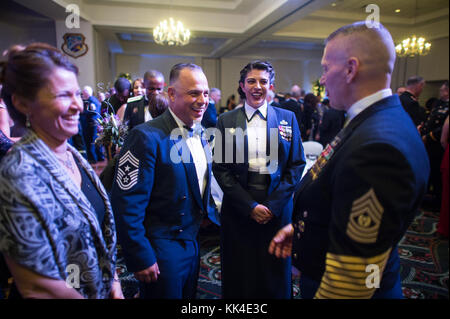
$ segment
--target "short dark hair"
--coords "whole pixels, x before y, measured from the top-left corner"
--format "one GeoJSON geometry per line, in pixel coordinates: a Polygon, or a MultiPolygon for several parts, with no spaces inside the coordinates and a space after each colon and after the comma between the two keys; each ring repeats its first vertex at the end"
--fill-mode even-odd
{"type": "MultiPolygon", "coordinates": [[[[252,70],[254,69],[266,71],[269,73],[269,80],[270,84],[273,84],[275,79],[275,72],[272,65],[267,61],[256,60],[249,63],[240,71],[240,76],[239,83],[244,83],[248,73],[252,70]]],[[[246,98],[245,93],[244,93],[239,84],[238,89],[238,92],[242,100],[246,98]]]]}
{"type": "Polygon", "coordinates": [[[318,104],[318,100],[317,96],[312,93],[307,93],[304,99],[304,104],[309,106],[314,107],[318,104]]]}
{"type": "Polygon", "coordinates": [[[25,124],[26,116],[16,109],[12,102],[12,97],[15,93],[18,96],[31,100],[35,99],[39,90],[46,86],[52,72],[58,67],[65,69],[78,75],[78,68],[68,60],[66,56],[56,48],[45,43],[36,42],[28,45],[29,46],[16,45],[10,48],[6,54],[7,60],[0,62],[0,82],[3,86],[1,96],[8,109],[8,111],[13,120],[23,125],[25,124]]]}
{"type": "Polygon", "coordinates": [[[115,81],[114,86],[116,93],[122,93],[126,90],[127,90],[131,91],[132,89],[131,84],[129,80],[123,77],[120,77],[115,81]]]}
{"type": "Polygon", "coordinates": [[[167,93],[166,92],[162,92],[162,93],[154,95],[152,95],[149,101],[149,111],[153,118],[155,118],[162,114],[166,111],[169,106],[169,98],[167,93]]]}
{"type": "Polygon", "coordinates": [[[412,76],[408,78],[406,85],[409,86],[415,85],[423,82],[424,81],[423,77],[419,76],[412,76]]]}
{"type": "Polygon", "coordinates": [[[150,71],[146,71],[143,78],[145,82],[152,78],[159,78],[163,80],[164,82],[164,76],[160,71],[156,70],[148,70],[150,71]]]}
{"type": "Polygon", "coordinates": [[[191,63],[179,63],[175,65],[171,68],[171,69],[169,77],[169,81],[170,85],[174,85],[173,84],[179,77],[181,71],[186,68],[193,70],[198,70],[203,72],[202,68],[199,66],[195,64],[191,63]]]}

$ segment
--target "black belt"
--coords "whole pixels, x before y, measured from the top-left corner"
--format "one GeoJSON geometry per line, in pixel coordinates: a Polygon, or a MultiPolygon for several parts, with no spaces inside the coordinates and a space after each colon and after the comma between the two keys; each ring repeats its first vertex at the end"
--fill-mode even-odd
{"type": "Polygon", "coordinates": [[[261,174],[257,172],[254,172],[248,171],[247,184],[249,188],[257,190],[265,190],[269,187],[270,181],[270,175],[268,174],[261,174]]]}

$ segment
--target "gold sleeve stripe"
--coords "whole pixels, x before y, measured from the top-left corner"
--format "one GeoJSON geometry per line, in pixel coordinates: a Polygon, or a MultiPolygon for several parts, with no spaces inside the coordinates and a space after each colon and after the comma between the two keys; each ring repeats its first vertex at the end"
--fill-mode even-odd
{"type": "Polygon", "coordinates": [[[359,264],[365,264],[363,265],[372,264],[377,264],[384,261],[391,251],[391,249],[390,249],[385,252],[379,255],[373,257],[365,258],[354,256],[339,255],[331,253],[327,253],[327,259],[338,261],[342,263],[359,264]]]}
{"type": "Polygon", "coordinates": [[[322,279],[327,286],[334,289],[345,289],[355,291],[365,292],[369,289],[365,287],[365,281],[363,284],[355,283],[351,283],[340,281],[331,281],[326,277],[322,279]]]}
{"type": "Polygon", "coordinates": [[[366,276],[368,275],[364,272],[358,271],[351,271],[333,267],[329,266],[327,266],[326,269],[326,273],[329,273],[338,276],[342,276],[346,277],[350,279],[360,279],[368,277],[366,276]]]}
{"type": "Polygon", "coordinates": [[[324,276],[324,281],[326,278],[327,282],[339,282],[348,283],[352,284],[365,285],[366,281],[367,274],[366,273],[364,277],[356,278],[345,275],[341,275],[332,273],[331,272],[327,272],[324,276]]]}
{"type": "Polygon", "coordinates": [[[373,294],[376,288],[368,289],[364,291],[353,291],[342,289],[337,289],[330,287],[321,284],[320,290],[316,294],[315,298],[321,299],[325,298],[336,299],[370,299],[373,294]]]}
{"type": "Polygon", "coordinates": [[[369,273],[366,272],[366,267],[371,264],[375,264],[379,266],[380,276],[382,275],[386,263],[391,250],[391,248],[385,252],[376,256],[368,258],[364,258],[352,256],[346,256],[327,253],[326,258],[326,269],[318,290],[314,298],[344,298],[348,299],[371,298],[376,289],[366,287],[366,278],[368,278],[369,273]]]}
{"type": "Polygon", "coordinates": [[[331,260],[327,258],[326,263],[327,267],[329,265],[337,268],[342,269],[353,271],[358,271],[365,272],[366,266],[367,264],[360,263],[356,264],[346,263],[341,263],[337,261],[331,260]]]}

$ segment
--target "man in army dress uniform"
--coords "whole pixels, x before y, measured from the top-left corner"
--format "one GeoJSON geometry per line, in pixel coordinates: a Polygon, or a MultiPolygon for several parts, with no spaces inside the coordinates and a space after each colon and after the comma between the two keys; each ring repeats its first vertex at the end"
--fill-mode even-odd
{"type": "Polygon", "coordinates": [[[419,97],[421,94],[425,85],[425,82],[423,78],[419,76],[413,76],[407,79],[407,86],[404,92],[400,96],[400,100],[402,105],[413,121],[416,126],[417,126],[424,122],[426,118],[425,109],[421,107],[418,101],[419,97]]]}
{"type": "Polygon", "coordinates": [[[165,84],[164,77],[162,73],[156,70],[149,70],[144,75],[144,86],[146,90],[146,96],[138,96],[129,98],[127,102],[127,106],[124,115],[124,122],[128,122],[128,129],[130,130],[134,127],[147,121],[152,119],[152,117],[149,108],[149,101],[151,98],[153,96],[163,92],[165,84]]]}
{"type": "Polygon", "coordinates": [[[332,107],[347,111],[348,120],[345,126],[327,147],[302,181],[298,191],[298,198],[294,207],[293,222],[279,231],[270,244],[268,251],[278,257],[292,256],[293,265],[301,271],[300,290],[303,298],[402,298],[397,245],[416,213],[425,193],[430,168],[425,149],[415,126],[402,107],[397,95],[393,95],[389,87],[395,60],[395,49],[391,35],[383,26],[368,28],[364,21],[341,27],[328,37],[322,61],[323,73],[320,84],[325,85],[332,107]]]}
{"type": "Polygon", "coordinates": [[[430,114],[424,124],[418,127],[429,157],[431,169],[429,185],[430,189],[429,190],[434,197],[433,208],[437,210],[439,209],[441,202],[442,185],[441,178],[441,162],[444,154],[444,150],[440,141],[442,130],[445,120],[449,113],[449,93],[448,80],[440,87],[440,96],[436,106],[431,110],[430,114]]]}

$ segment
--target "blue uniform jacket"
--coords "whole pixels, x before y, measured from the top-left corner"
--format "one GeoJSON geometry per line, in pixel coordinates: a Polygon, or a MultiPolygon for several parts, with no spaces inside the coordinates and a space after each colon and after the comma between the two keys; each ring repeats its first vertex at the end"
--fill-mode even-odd
{"type": "Polygon", "coordinates": [[[299,183],[305,164],[299,129],[294,113],[268,105],[267,112],[267,153],[270,157],[267,196],[259,202],[269,208],[274,216],[267,224],[260,225],[250,217],[250,213],[258,203],[247,189],[249,163],[248,162],[248,141],[246,135],[239,136],[239,130],[245,132],[247,128],[247,120],[244,107],[222,114],[219,118],[217,127],[220,134],[216,134],[213,170],[217,181],[224,193],[221,212],[221,246],[222,290],[224,298],[291,298],[291,259],[277,259],[268,253],[269,242],[280,228],[291,222],[293,203],[293,194],[299,183]],[[227,138],[227,133],[236,133],[232,139],[227,138]],[[273,150],[274,144],[279,149],[273,150]],[[221,149],[223,156],[218,156],[221,149]],[[230,154],[232,148],[234,154],[230,154]]]}
{"type": "Polygon", "coordinates": [[[348,273],[352,273],[352,278],[367,277],[365,268],[368,264],[379,264],[384,267],[380,285],[380,290],[390,290],[398,277],[398,268],[397,245],[414,217],[425,193],[430,169],[426,152],[417,130],[409,117],[402,107],[396,94],[375,103],[357,115],[337,136],[325,149],[315,164],[302,180],[293,214],[294,237],[293,248],[293,264],[306,276],[321,283],[327,290],[327,296],[332,298],[362,296],[370,297],[373,291],[363,291],[349,290],[342,292],[339,287],[351,281],[347,278],[348,273]],[[352,270],[347,273],[341,269],[346,267],[352,270]],[[347,263],[340,262],[347,259],[347,263]]]}
{"type": "MultiPolygon", "coordinates": [[[[185,141],[181,136],[176,136],[171,140],[171,132],[178,127],[168,109],[164,114],[153,120],[139,125],[130,131],[119,157],[111,195],[113,207],[117,223],[118,237],[123,249],[125,260],[130,271],[135,272],[145,269],[157,262],[154,248],[151,239],[196,240],[202,218],[207,214],[213,222],[217,222],[216,209],[210,193],[211,178],[211,160],[208,164],[207,181],[203,199],[200,193],[196,171],[190,153],[187,153],[190,158],[189,164],[181,161],[182,150],[189,150],[185,141]]],[[[212,158],[208,147],[203,140],[206,158],[212,158]]]]}
{"type": "MultiPolygon", "coordinates": [[[[284,216],[286,207],[292,204],[292,194],[300,180],[305,164],[305,160],[298,125],[294,113],[277,107],[268,106],[267,117],[267,137],[268,145],[267,149],[269,152],[270,129],[277,129],[278,151],[276,162],[272,162],[269,166],[277,168],[270,175],[270,182],[267,199],[263,204],[269,208],[276,217],[284,216]]],[[[220,115],[217,127],[222,136],[223,141],[220,145],[217,140],[215,147],[222,146],[222,158],[214,163],[214,174],[224,193],[223,208],[234,209],[247,218],[257,203],[246,191],[248,171],[248,143],[246,135],[242,144],[236,142],[236,137],[232,140],[233,146],[233,158],[230,164],[226,159],[226,131],[233,130],[239,128],[246,132],[247,122],[244,107],[220,115]],[[243,151],[244,156],[243,161],[238,160],[239,154],[243,151]]],[[[290,223],[290,210],[285,219],[286,223],[290,223]]],[[[218,156],[215,154],[215,161],[218,156]]]]}

